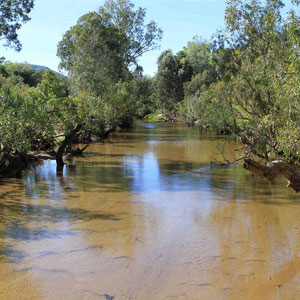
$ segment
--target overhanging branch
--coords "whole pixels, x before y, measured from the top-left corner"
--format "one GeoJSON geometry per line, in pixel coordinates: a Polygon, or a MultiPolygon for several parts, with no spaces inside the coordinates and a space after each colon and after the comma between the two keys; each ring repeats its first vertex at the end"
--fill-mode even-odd
{"type": "Polygon", "coordinates": [[[245,159],[243,164],[244,168],[257,175],[262,176],[266,178],[272,183],[276,177],[281,174],[286,178],[288,182],[287,186],[292,188],[298,193],[300,190],[300,174],[298,169],[290,164],[278,161],[275,161],[268,165],[263,165],[251,159],[245,159]]]}

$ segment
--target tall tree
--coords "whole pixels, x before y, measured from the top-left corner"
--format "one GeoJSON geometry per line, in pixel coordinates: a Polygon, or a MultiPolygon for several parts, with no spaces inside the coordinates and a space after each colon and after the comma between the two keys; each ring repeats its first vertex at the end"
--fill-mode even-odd
{"type": "Polygon", "coordinates": [[[193,70],[193,74],[196,75],[203,72],[203,71],[208,69],[210,67],[211,51],[211,47],[210,43],[209,43],[198,36],[194,36],[193,41],[188,42],[187,46],[183,49],[187,53],[188,59],[190,63],[193,70]]]}
{"type": "Polygon", "coordinates": [[[144,22],[146,10],[141,8],[135,11],[134,6],[129,0],[108,0],[97,12],[93,12],[83,16],[79,19],[77,25],[73,26],[64,36],[58,46],[58,50],[57,54],[61,61],[60,67],[68,71],[73,83],[73,87],[77,87],[77,91],[86,90],[96,95],[101,95],[110,83],[115,83],[119,81],[124,81],[128,76],[133,68],[137,66],[137,59],[144,53],[157,47],[157,42],[162,38],[162,32],[158,27],[156,23],[152,21],[146,25],[144,22]]]}
{"type": "MultiPolygon", "coordinates": [[[[300,82],[299,47],[300,43],[299,26],[299,16],[292,10],[286,19],[282,19],[281,10],[284,5],[280,0],[267,0],[262,3],[256,0],[246,2],[239,0],[229,0],[227,6],[225,18],[229,37],[228,42],[234,50],[233,58],[238,68],[237,74],[225,85],[222,92],[235,117],[233,129],[241,138],[251,151],[265,157],[280,155],[290,158],[300,157],[300,101],[299,88],[300,82]]],[[[298,5],[300,1],[291,1],[298,5]]]]}
{"type": "Polygon", "coordinates": [[[137,64],[137,60],[143,53],[159,48],[157,43],[162,37],[162,31],[154,21],[151,21],[147,24],[145,24],[146,9],[140,7],[136,10],[134,10],[134,4],[128,0],[107,0],[102,8],[101,6],[98,12],[99,16],[105,23],[107,25],[115,26],[119,31],[125,35],[127,39],[123,44],[122,55],[124,56],[126,65],[137,64]]]}
{"type": "Polygon", "coordinates": [[[128,70],[125,65],[123,57],[121,55],[122,49],[122,44],[126,40],[126,36],[118,31],[115,26],[106,26],[95,11],[81,17],[78,21],[77,25],[73,26],[64,36],[58,47],[58,55],[61,59],[60,67],[68,71],[70,79],[72,83],[73,91],[76,94],[82,91],[86,91],[97,96],[103,94],[109,84],[117,82],[125,78],[128,74],[128,70]]]}
{"type": "Polygon", "coordinates": [[[30,20],[28,15],[32,9],[34,5],[34,0],[4,0],[0,2],[0,40],[6,40],[5,46],[15,48],[15,50],[20,51],[22,47],[20,41],[18,40],[18,36],[17,32],[21,27],[21,23],[24,23],[30,20]]]}

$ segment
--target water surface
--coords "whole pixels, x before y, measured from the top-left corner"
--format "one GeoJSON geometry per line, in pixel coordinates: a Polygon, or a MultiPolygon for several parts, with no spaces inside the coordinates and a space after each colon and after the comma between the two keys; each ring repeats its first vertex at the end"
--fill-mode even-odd
{"type": "Polygon", "coordinates": [[[218,150],[222,149],[227,159],[237,158],[234,142],[220,144],[217,138],[202,135],[196,130],[173,124],[162,124],[138,123],[134,129],[120,133],[102,143],[90,145],[84,157],[70,159],[61,176],[57,176],[55,161],[48,161],[25,173],[21,179],[7,179],[0,182],[0,299],[210,299],[300,299],[300,197],[287,187],[283,178],[272,184],[238,167],[211,167],[211,162],[219,162],[223,159],[218,150]]]}

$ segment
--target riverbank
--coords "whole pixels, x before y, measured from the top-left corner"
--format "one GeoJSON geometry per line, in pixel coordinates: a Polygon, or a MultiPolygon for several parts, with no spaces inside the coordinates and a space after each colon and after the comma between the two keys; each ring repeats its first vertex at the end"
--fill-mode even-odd
{"type": "Polygon", "coordinates": [[[29,151],[25,154],[3,155],[0,160],[0,178],[11,177],[20,177],[22,171],[30,166],[43,160],[57,160],[58,158],[57,154],[62,144],[66,143],[59,156],[61,166],[63,166],[63,161],[62,156],[82,155],[83,151],[87,148],[89,144],[93,143],[100,142],[107,138],[113,134],[121,131],[123,129],[119,126],[109,127],[105,128],[102,136],[97,136],[82,137],[77,134],[84,125],[85,124],[80,125],[80,128],[76,129],[74,127],[75,132],[67,143],[66,140],[72,131],[72,130],[65,135],[60,134],[59,143],[57,139],[55,150],[54,147],[55,143],[49,143],[49,147],[48,151],[37,150],[33,150],[29,151]],[[73,144],[86,144],[81,148],[72,149],[73,144]],[[67,151],[64,150],[68,147],[67,151]]]}

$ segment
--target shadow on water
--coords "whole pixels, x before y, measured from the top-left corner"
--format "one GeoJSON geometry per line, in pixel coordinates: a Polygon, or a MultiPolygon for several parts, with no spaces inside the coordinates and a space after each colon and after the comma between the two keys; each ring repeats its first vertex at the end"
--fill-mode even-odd
{"type": "Polygon", "coordinates": [[[51,202],[52,198],[62,200],[70,198],[70,184],[62,177],[57,177],[53,174],[47,173],[47,182],[44,177],[35,175],[29,173],[21,180],[1,181],[2,184],[13,187],[7,191],[0,191],[0,261],[12,263],[18,262],[28,256],[25,252],[16,249],[15,245],[21,242],[28,242],[43,239],[61,238],[65,236],[71,236],[77,233],[68,227],[71,224],[79,222],[87,222],[92,220],[115,221],[121,220],[121,218],[109,213],[98,211],[94,212],[81,208],[69,208],[59,201],[51,202]],[[52,192],[55,187],[56,193],[52,192]],[[44,201],[40,199],[49,199],[44,201]]]}
{"type": "Polygon", "coordinates": [[[245,170],[240,166],[222,166],[222,167],[208,171],[206,171],[206,175],[210,178],[210,186],[215,199],[219,201],[232,201],[242,203],[240,204],[258,203],[266,205],[282,206],[291,205],[300,205],[299,195],[285,187],[287,181],[282,177],[277,178],[275,182],[271,183],[264,179],[245,170]]]}

